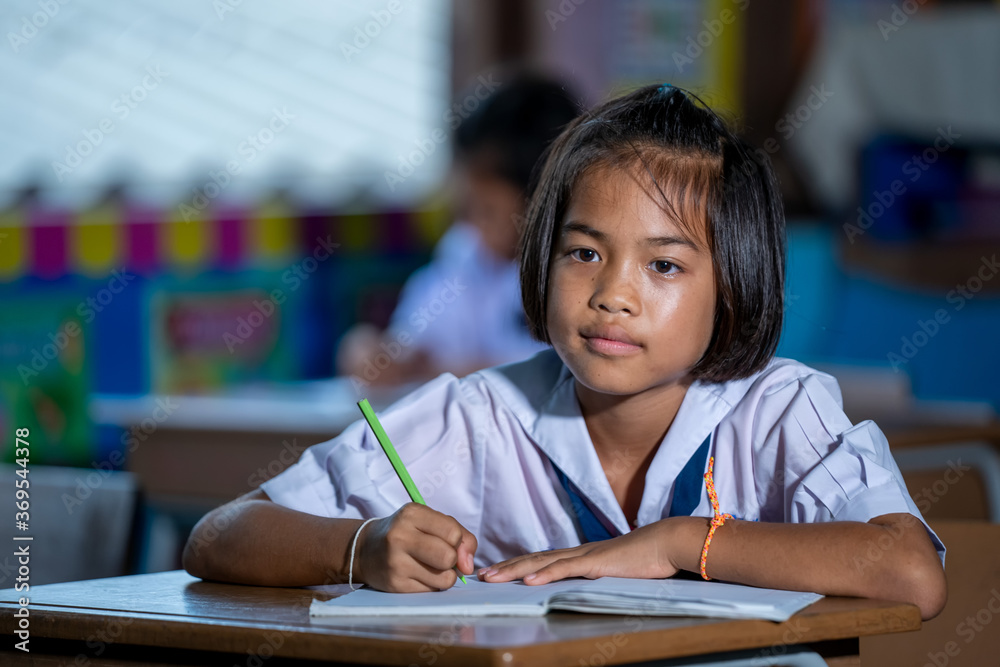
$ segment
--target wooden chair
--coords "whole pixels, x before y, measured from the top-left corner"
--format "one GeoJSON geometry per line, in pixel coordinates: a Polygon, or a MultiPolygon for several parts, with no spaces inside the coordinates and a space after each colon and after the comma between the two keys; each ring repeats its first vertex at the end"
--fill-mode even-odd
{"type": "Polygon", "coordinates": [[[956,442],[944,444],[932,444],[893,449],[893,455],[899,467],[911,496],[926,519],[979,519],[1000,523],[1000,454],[989,442],[956,442]]]}

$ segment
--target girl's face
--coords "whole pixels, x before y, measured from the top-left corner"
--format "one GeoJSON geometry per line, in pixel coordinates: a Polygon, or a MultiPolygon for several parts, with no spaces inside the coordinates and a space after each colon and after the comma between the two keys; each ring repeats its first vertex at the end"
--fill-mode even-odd
{"type": "Polygon", "coordinates": [[[637,178],[645,173],[598,167],[587,170],[577,181],[553,251],[547,300],[547,325],[552,345],[582,386],[599,393],[627,395],[686,382],[688,373],[706,351],[713,331],[715,300],[713,264],[702,223],[697,225],[698,237],[693,239],[660,208],[637,178]]]}
{"type": "Polygon", "coordinates": [[[516,185],[484,168],[462,163],[456,171],[456,183],[460,215],[479,231],[482,242],[496,258],[511,262],[515,257],[519,234],[518,221],[523,216],[525,203],[523,193],[516,185]]]}

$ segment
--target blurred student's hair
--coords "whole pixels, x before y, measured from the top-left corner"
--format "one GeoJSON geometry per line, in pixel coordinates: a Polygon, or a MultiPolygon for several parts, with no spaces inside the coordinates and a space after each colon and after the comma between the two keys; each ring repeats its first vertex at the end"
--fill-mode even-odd
{"type": "Polygon", "coordinates": [[[551,344],[546,325],[549,266],[574,186],[585,171],[592,168],[624,169],[648,175],[651,193],[659,193],[660,204],[692,240],[705,239],[713,261],[716,290],[715,324],[707,351],[691,371],[694,378],[716,382],[746,377],[764,368],[775,352],[782,327],[785,250],[785,221],[779,190],[768,158],[735,135],[723,120],[694,95],[668,85],[650,85],[604,103],[572,122],[551,145],[532,192],[519,249],[520,276],[523,305],[532,337],[551,344]]]}
{"type": "MultiPolygon", "coordinates": [[[[484,87],[482,83],[474,84],[464,96],[460,96],[456,105],[460,114],[465,104],[475,107],[459,123],[454,133],[454,149],[456,159],[470,163],[510,182],[524,192],[528,190],[534,168],[547,147],[567,124],[579,115],[581,109],[562,85],[552,79],[534,73],[520,72],[516,73],[499,73],[496,80],[499,85],[485,100],[478,99],[484,87]]],[[[494,81],[492,73],[487,81],[494,81]]]]}

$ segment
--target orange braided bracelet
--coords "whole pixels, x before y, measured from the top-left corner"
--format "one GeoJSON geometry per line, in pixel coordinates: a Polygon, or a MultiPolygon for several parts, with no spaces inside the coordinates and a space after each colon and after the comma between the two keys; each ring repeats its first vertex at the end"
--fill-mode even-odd
{"type": "Polygon", "coordinates": [[[724,514],[720,513],[719,505],[712,474],[714,462],[714,456],[709,458],[708,470],[704,477],[708,494],[714,514],[710,526],[701,554],[700,563],[701,576],[706,580],[711,580],[706,571],[707,556],[710,544],[717,528],[722,526],[727,519],[734,519],[731,514],[724,514]]]}

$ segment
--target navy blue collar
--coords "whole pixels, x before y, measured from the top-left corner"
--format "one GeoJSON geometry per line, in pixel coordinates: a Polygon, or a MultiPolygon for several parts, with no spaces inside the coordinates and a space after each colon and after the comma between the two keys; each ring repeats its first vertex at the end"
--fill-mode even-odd
{"type": "MultiPolygon", "coordinates": [[[[711,442],[710,434],[685,464],[675,481],[669,516],[690,516],[701,502],[703,483],[711,442]]],[[[591,542],[609,539],[621,535],[620,531],[609,521],[600,517],[591,504],[584,499],[563,471],[553,463],[556,474],[568,495],[580,529],[582,542],[591,542]]]]}

